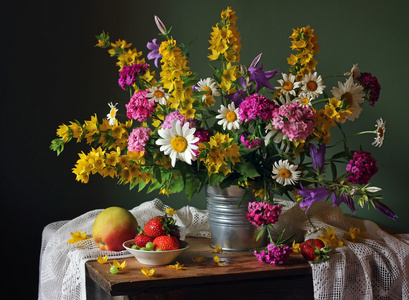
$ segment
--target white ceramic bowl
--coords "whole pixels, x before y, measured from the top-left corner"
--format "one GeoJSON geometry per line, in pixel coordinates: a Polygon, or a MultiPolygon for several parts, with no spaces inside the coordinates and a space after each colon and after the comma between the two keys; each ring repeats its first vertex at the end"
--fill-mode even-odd
{"type": "Polygon", "coordinates": [[[132,245],[134,245],[134,239],[127,241],[123,243],[124,248],[129,252],[141,263],[147,265],[165,265],[174,262],[177,257],[184,251],[189,248],[189,244],[184,241],[179,241],[180,248],[176,250],[160,251],[148,251],[132,249],[132,245]]]}

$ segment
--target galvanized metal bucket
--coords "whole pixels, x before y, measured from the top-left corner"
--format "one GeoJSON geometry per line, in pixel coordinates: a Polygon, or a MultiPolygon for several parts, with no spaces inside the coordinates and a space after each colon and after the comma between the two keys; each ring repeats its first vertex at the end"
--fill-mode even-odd
{"type": "Polygon", "coordinates": [[[262,227],[258,227],[251,224],[245,217],[249,202],[255,201],[254,195],[249,195],[241,204],[238,209],[239,202],[245,193],[245,189],[239,189],[238,186],[232,186],[223,190],[218,185],[206,187],[207,208],[209,213],[209,218],[211,237],[212,240],[211,245],[213,248],[217,245],[228,251],[245,251],[266,246],[267,238],[266,231],[257,241],[256,238],[262,227]]]}

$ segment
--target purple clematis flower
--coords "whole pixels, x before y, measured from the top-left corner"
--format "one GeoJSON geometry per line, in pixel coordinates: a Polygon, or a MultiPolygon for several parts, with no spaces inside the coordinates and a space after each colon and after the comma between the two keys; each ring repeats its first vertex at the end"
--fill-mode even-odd
{"type": "Polygon", "coordinates": [[[388,217],[393,219],[394,220],[398,219],[398,217],[390,208],[380,201],[376,199],[374,199],[373,202],[375,206],[376,209],[388,217]]]}
{"type": "Polygon", "coordinates": [[[159,52],[160,45],[156,43],[157,39],[156,38],[151,41],[147,43],[147,48],[152,51],[147,54],[147,58],[150,60],[155,59],[154,63],[157,68],[158,66],[158,60],[163,57],[162,56],[159,52]]]}
{"type": "Polygon", "coordinates": [[[326,144],[323,144],[319,145],[318,150],[311,142],[310,144],[310,152],[311,154],[313,167],[315,171],[322,172],[325,166],[325,158],[326,148],[326,144]]]}
{"type": "Polygon", "coordinates": [[[335,193],[332,193],[331,198],[333,202],[333,206],[338,206],[342,203],[344,203],[349,207],[353,214],[354,212],[355,214],[355,205],[353,200],[351,196],[347,194],[344,194],[340,195],[337,197],[335,193]]]}
{"type": "Polygon", "coordinates": [[[310,189],[306,188],[303,188],[301,184],[302,190],[300,190],[296,191],[296,193],[304,197],[304,200],[301,201],[300,206],[300,207],[304,207],[308,206],[306,212],[306,214],[308,210],[312,204],[313,203],[317,201],[326,200],[324,199],[328,198],[331,193],[331,191],[324,187],[319,187],[310,189]]]}
{"type": "Polygon", "coordinates": [[[266,87],[272,90],[276,89],[270,84],[269,80],[281,72],[277,69],[273,70],[264,72],[263,69],[263,64],[259,64],[261,65],[258,67],[254,66],[250,66],[248,69],[249,73],[250,73],[250,77],[249,81],[251,82],[255,82],[256,84],[256,89],[257,93],[259,91],[261,87],[266,87]]]}

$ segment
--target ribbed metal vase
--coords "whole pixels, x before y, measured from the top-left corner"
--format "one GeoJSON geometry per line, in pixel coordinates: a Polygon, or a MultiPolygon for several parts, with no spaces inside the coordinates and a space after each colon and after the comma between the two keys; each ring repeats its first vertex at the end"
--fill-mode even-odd
{"type": "Polygon", "coordinates": [[[252,225],[245,217],[249,202],[255,201],[254,195],[249,195],[241,204],[239,208],[237,207],[240,200],[245,193],[245,189],[240,189],[236,186],[232,186],[223,190],[218,185],[206,187],[207,208],[209,213],[209,219],[211,235],[212,240],[211,245],[213,248],[217,245],[228,251],[245,251],[266,246],[267,237],[266,232],[257,242],[256,238],[259,232],[263,228],[252,225]]]}

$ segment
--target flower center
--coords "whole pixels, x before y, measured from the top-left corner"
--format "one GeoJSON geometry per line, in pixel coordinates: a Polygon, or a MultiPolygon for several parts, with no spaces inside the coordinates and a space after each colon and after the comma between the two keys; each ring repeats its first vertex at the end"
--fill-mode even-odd
{"type": "Polygon", "coordinates": [[[290,178],[291,176],[291,172],[289,170],[285,169],[281,169],[280,171],[279,169],[279,173],[280,177],[285,178],[290,178]]]}
{"type": "Polygon", "coordinates": [[[187,140],[182,136],[177,136],[173,138],[172,138],[171,142],[171,146],[175,151],[180,153],[185,151],[187,147],[187,140]]]}
{"type": "Polygon", "coordinates": [[[116,113],[115,109],[113,107],[110,112],[110,117],[113,118],[115,117],[116,113]]]}
{"type": "Polygon", "coordinates": [[[317,83],[314,81],[309,81],[307,84],[307,89],[310,91],[315,91],[318,87],[317,83]]]}
{"type": "Polygon", "coordinates": [[[203,91],[206,91],[210,93],[207,93],[212,95],[212,90],[209,86],[205,86],[203,89],[203,91]]]}
{"type": "Polygon", "coordinates": [[[341,99],[344,99],[344,103],[348,105],[350,107],[352,106],[353,102],[353,98],[351,94],[352,93],[347,92],[341,96],[341,99]]]}
{"type": "Polygon", "coordinates": [[[235,112],[233,111],[229,111],[226,115],[226,119],[230,122],[234,122],[237,118],[237,116],[235,112]]]}
{"type": "Polygon", "coordinates": [[[311,102],[310,101],[308,98],[303,98],[301,101],[302,105],[306,106],[307,105],[311,102]]]}
{"type": "Polygon", "coordinates": [[[378,128],[377,132],[379,137],[382,138],[383,138],[384,134],[384,130],[382,128],[378,128]]]}
{"type": "Polygon", "coordinates": [[[291,82],[285,82],[283,86],[284,89],[288,91],[292,90],[293,88],[293,83],[291,82]]]}
{"type": "Polygon", "coordinates": [[[157,89],[154,93],[154,94],[156,98],[160,98],[164,97],[164,93],[162,91],[158,90],[157,89]]]}

